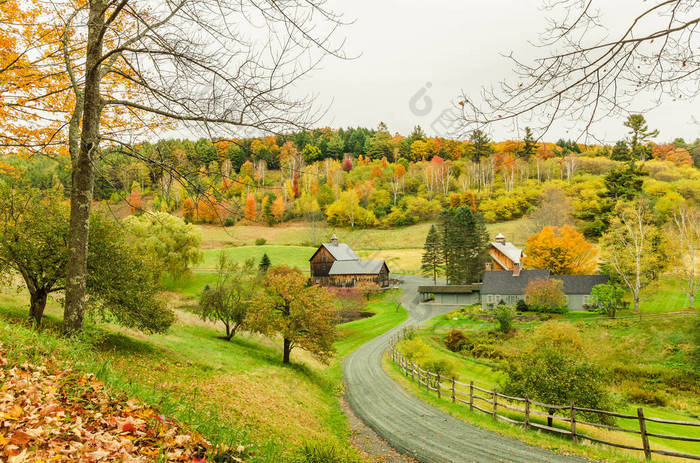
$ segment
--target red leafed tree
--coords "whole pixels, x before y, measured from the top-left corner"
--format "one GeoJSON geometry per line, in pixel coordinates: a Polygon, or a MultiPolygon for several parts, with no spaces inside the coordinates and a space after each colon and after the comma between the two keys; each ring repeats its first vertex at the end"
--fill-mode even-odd
{"type": "Polygon", "coordinates": [[[249,325],[252,330],[265,334],[279,334],[283,339],[283,363],[289,363],[291,350],[297,346],[310,352],[320,360],[326,362],[331,358],[335,350],[333,344],[335,337],[336,302],[330,291],[318,286],[307,286],[307,279],[298,268],[292,268],[285,266],[274,266],[266,272],[263,295],[257,299],[249,312],[249,325]]]}
{"type": "Polygon", "coordinates": [[[246,200],[244,212],[244,217],[249,220],[255,220],[257,213],[255,201],[254,197],[251,195],[249,195],[246,200]]]}
{"type": "Polygon", "coordinates": [[[295,197],[299,197],[300,193],[299,183],[298,174],[299,173],[295,172],[293,178],[293,192],[295,197]]]}
{"type": "Polygon", "coordinates": [[[345,172],[349,172],[352,170],[353,166],[352,160],[349,158],[347,158],[343,161],[342,168],[345,172]]]}
{"type": "Polygon", "coordinates": [[[143,205],[142,198],[140,192],[138,188],[133,188],[129,196],[128,201],[132,214],[137,214],[143,212],[143,205]]]}

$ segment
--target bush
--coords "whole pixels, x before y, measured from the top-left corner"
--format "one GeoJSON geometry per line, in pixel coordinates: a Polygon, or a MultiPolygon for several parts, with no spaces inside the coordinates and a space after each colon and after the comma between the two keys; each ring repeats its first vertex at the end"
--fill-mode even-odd
{"type": "Polygon", "coordinates": [[[225,227],[230,227],[235,225],[235,220],[232,218],[230,217],[225,219],[224,224],[225,227]]]}
{"type": "Polygon", "coordinates": [[[499,331],[504,333],[508,333],[511,331],[513,323],[513,311],[510,307],[503,305],[498,305],[494,310],[494,315],[499,324],[499,331]]]}
{"type": "Polygon", "coordinates": [[[407,360],[420,363],[420,359],[425,358],[429,352],[429,347],[421,338],[414,338],[412,339],[404,340],[399,343],[398,348],[399,352],[401,352],[407,360]]]}
{"type": "Polygon", "coordinates": [[[520,312],[526,312],[530,310],[530,308],[524,299],[519,299],[516,304],[515,309],[520,312]]]}
{"type": "Polygon", "coordinates": [[[440,374],[441,378],[449,378],[456,377],[456,366],[450,359],[439,359],[433,356],[429,356],[419,361],[420,367],[436,374],[440,374]]]}
{"type": "Polygon", "coordinates": [[[444,341],[446,348],[453,352],[457,352],[461,351],[466,346],[467,338],[463,331],[454,329],[446,334],[444,341]]]}
{"type": "Polygon", "coordinates": [[[257,238],[255,241],[255,245],[257,246],[261,246],[266,244],[266,239],[262,238],[257,238]]]}
{"type": "Polygon", "coordinates": [[[637,386],[632,386],[624,391],[625,397],[632,402],[658,406],[667,406],[667,396],[664,392],[641,388],[637,386]]]}

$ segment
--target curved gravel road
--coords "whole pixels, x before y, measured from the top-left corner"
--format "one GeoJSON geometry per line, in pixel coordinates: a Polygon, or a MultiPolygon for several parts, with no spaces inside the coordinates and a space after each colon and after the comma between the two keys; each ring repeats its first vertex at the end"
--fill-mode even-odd
{"type": "Polygon", "coordinates": [[[392,336],[405,326],[418,325],[432,317],[452,310],[426,306],[418,302],[417,287],[421,284],[430,284],[432,280],[419,277],[404,277],[402,305],[408,310],[409,318],[405,323],[363,345],[347,357],[343,365],[347,401],[357,416],[389,443],[395,449],[424,463],[467,462],[585,462],[589,460],[578,457],[564,456],[470,425],[443,412],[408,393],[384,372],[381,365],[382,358],[392,336]]]}

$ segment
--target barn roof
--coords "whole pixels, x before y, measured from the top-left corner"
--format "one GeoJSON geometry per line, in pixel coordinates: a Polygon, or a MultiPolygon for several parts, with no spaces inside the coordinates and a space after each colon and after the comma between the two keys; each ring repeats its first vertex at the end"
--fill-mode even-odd
{"type": "Polygon", "coordinates": [[[587,295],[591,293],[593,287],[600,284],[607,284],[610,278],[606,275],[558,275],[551,278],[563,281],[563,292],[566,294],[583,294],[587,295]]]}
{"type": "Polygon", "coordinates": [[[528,270],[521,270],[518,276],[514,276],[511,271],[485,271],[483,279],[483,284],[481,288],[481,294],[488,294],[515,295],[522,295],[530,281],[547,278],[550,276],[549,270],[543,270],[532,269],[528,270]]]}
{"type": "Polygon", "coordinates": [[[360,258],[347,244],[343,243],[334,244],[332,243],[325,243],[321,245],[326,248],[337,261],[348,261],[359,260],[360,258]]]}
{"type": "Polygon", "coordinates": [[[385,260],[370,260],[366,261],[356,260],[338,260],[332,264],[329,275],[360,275],[379,274],[385,265],[385,260]]]}
{"type": "MultiPolygon", "coordinates": [[[[491,242],[492,246],[505,255],[514,263],[519,263],[522,255],[522,250],[514,245],[510,242],[506,242],[505,244],[498,242],[491,242]]],[[[501,233],[497,238],[502,237],[501,233]]]]}

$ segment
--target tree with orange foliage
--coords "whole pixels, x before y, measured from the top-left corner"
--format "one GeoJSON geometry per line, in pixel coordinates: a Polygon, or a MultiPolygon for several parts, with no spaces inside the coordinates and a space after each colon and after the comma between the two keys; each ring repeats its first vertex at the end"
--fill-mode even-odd
{"type": "Polygon", "coordinates": [[[253,195],[248,195],[245,206],[244,211],[244,217],[252,222],[257,216],[256,204],[253,195]]]}
{"type": "Polygon", "coordinates": [[[384,175],[383,174],[381,167],[379,165],[375,164],[372,168],[370,175],[370,179],[376,178],[380,178],[384,175]]]}
{"type": "Polygon", "coordinates": [[[272,202],[270,210],[272,215],[279,223],[283,218],[286,210],[286,206],[283,197],[279,196],[272,202]]]}
{"type": "Polygon", "coordinates": [[[554,275],[581,274],[590,274],[594,272],[597,266],[597,251],[593,245],[586,241],[584,237],[569,225],[564,225],[558,229],[550,226],[545,226],[540,233],[530,236],[527,241],[525,248],[525,257],[523,261],[524,265],[529,268],[550,270],[554,275]]]}
{"type": "Polygon", "coordinates": [[[193,199],[188,197],[183,201],[182,206],[182,211],[183,217],[187,223],[191,223],[195,221],[195,216],[196,212],[194,203],[193,199]]]}
{"type": "Polygon", "coordinates": [[[132,214],[139,214],[143,212],[143,204],[141,195],[138,187],[134,187],[131,192],[127,201],[130,207],[132,214]]]}

